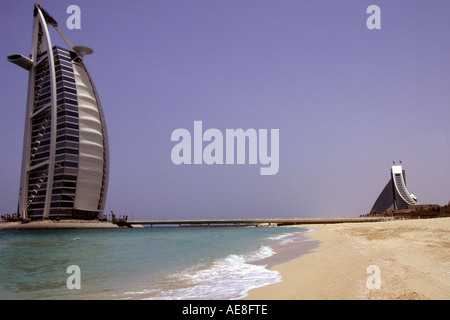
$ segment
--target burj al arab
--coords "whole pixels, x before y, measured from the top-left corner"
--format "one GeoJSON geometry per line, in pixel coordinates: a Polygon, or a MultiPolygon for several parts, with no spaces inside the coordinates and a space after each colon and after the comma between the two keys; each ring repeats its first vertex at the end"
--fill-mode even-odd
{"type": "Polygon", "coordinates": [[[19,196],[18,211],[22,218],[34,220],[59,219],[96,219],[102,216],[108,188],[109,166],[109,151],[106,125],[102,107],[97,91],[83,59],[94,51],[86,46],[74,46],[63,32],[56,22],[39,4],[35,4],[33,14],[33,23],[31,52],[28,57],[18,54],[7,56],[8,60],[29,72],[19,196]],[[67,49],[53,45],[48,28],[54,28],[67,45],[67,49]]]}

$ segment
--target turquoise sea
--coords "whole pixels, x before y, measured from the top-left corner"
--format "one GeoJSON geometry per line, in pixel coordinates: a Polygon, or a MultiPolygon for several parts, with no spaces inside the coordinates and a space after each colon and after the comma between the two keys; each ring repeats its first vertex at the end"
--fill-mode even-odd
{"type": "Polygon", "coordinates": [[[262,228],[236,227],[194,227],[190,228],[160,227],[156,228],[122,229],[77,229],[55,230],[0,230],[0,299],[204,299],[236,299],[245,296],[250,289],[282,281],[281,275],[277,271],[270,270],[270,266],[302,254],[314,245],[305,235],[308,229],[293,227],[266,227],[262,228]],[[79,266],[78,279],[72,280],[75,273],[67,268],[72,265],[79,266]],[[68,278],[70,283],[80,283],[80,289],[68,289],[68,278]]]}

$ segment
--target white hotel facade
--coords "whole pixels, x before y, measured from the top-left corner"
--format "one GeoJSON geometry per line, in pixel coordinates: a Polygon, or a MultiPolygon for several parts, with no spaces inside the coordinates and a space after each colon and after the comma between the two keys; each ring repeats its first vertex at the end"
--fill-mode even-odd
{"type": "Polygon", "coordinates": [[[93,52],[90,48],[82,46],[74,46],[58,26],[56,22],[46,11],[36,4],[34,8],[34,16],[31,53],[28,57],[16,54],[8,56],[9,61],[27,70],[29,74],[19,198],[18,211],[22,218],[28,218],[32,220],[59,219],[98,219],[103,213],[107,193],[109,170],[109,154],[106,124],[100,100],[92,79],[83,61],[84,56],[93,52]],[[53,27],[61,36],[67,44],[67,49],[52,45],[48,27],[53,27]]]}

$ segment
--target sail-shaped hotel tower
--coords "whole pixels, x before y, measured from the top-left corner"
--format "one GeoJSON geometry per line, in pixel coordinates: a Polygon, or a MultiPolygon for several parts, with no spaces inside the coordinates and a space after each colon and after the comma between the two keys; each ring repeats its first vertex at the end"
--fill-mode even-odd
{"type": "Polygon", "coordinates": [[[18,211],[21,217],[33,220],[56,219],[98,219],[103,213],[107,193],[109,170],[109,155],[107,133],[103,110],[95,87],[83,60],[84,56],[93,52],[90,48],[82,46],[73,46],[56,22],[40,5],[36,4],[34,8],[34,16],[31,53],[29,57],[17,54],[8,56],[8,60],[29,71],[28,93],[26,111],[18,211]],[[68,49],[52,45],[48,27],[53,27],[61,36],[67,45],[68,49]]]}

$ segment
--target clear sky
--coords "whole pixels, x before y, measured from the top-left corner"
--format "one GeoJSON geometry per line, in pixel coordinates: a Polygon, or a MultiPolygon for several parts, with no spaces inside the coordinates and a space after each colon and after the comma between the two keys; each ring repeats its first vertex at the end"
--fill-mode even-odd
{"type": "MultiPolygon", "coordinates": [[[[388,180],[392,161],[403,161],[409,191],[415,193],[420,203],[446,205],[450,199],[450,0],[415,1],[271,0],[229,0],[89,1],[43,0],[42,5],[56,20],[73,43],[93,47],[94,53],[84,59],[98,90],[104,109],[110,144],[110,178],[105,213],[113,212],[134,219],[312,217],[357,216],[368,212],[388,180]],[[184,128],[193,133],[194,120],[202,120],[204,129],[279,129],[279,172],[268,177],[259,174],[261,165],[174,165],[171,160],[171,133],[178,128],[184,128]],[[81,30],[69,30],[66,25],[68,5],[77,4],[81,10],[81,30]],[[377,4],[381,10],[381,29],[369,30],[366,25],[368,5],[377,4]]],[[[1,1],[0,9],[0,111],[0,214],[13,213],[17,208],[28,72],[8,62],[5,56],[16,53],[30,54],[33,1],[1,1]]],[[[53,33],[53,43],[63,45],[57,34],[53,33]]]]}

